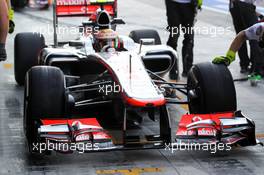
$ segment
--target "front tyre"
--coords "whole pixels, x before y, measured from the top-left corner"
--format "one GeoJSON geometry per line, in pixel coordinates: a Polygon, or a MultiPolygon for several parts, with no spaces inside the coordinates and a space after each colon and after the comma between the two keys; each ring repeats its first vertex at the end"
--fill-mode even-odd
{"type": "Polygon", "coordinates": [[[47,66],[36,66],[29,70],[26,76],[25,92],[24,97],[24,131],[27,139],[30,152],[33,152],[32,147],[34,143],[40,143],[41,139],[38,136],[38,129],[41,124],[41,119],[56,118],[60,118],[64,116],[65,110],[65,97],[64,76],[62,72],[59,68],[47,66]]]}
{"type": "Polygon", "coordinates": [[[224,112],[233,112],[237,110],[236,92],[232,76],[228,68],[224,65],[220,65],[209,63],[199,63],[201,64],[194,65],[191,69],[188,75],[187,85],[188,87],[189,107],[190,113],[195,114],[204,114],[224,112]]]}

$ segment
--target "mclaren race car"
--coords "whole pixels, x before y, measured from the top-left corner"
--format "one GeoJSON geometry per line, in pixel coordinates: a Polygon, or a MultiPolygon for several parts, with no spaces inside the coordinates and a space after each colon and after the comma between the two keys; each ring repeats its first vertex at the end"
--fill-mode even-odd
{"type": "Polygon", "coordinates": [[[224,144],[248,146],[257,144],[255,136],[255,123],[237,110],[235,88],[231,74],[225,65],[216,65],[208,63],[195,64],[189,73],[187,83],[174,83],[166,81],[162,76],[169,72],[173,67],[178,65],[177,54],[173,49],[161,43],[157,32],[153,30],[136,30],[131,32],[129,36],[118,36],[115,30],[111,29],[116,25],[124,23],[123,20],[115,18],[115,2],[84,4],[74,5],[70,4],[64,5],[55,2],[54,26],[57,27],[58,16],[90,16],[91,21],[83,23],[83,30],[87,27],[99,28],[89,32],[82,32],[81,38],[63,43],[57,42],[56,31],[54,37],[54,45],[46,46],[44,37],[40,34],[32,33],[19,33],[15,39],[15,77],[18,84],[25,85],[24,102],[24,129],[30,153],[47,153],[52,150],[64,153],[75,151],[92,152],[96,151],[165,148],[169,143],[181,143],[186,144],[193,143],[224,144]],[[189,112],[181,117],[178,130],[173,130],[171,116],[175,118],[175,113],[169,112],[169,107],[177,107],[184,104],[189,105],[189,112]],[[88,11],[77,11],[81,7],[87,9],[95,9],[92,13],[88,11]]]}

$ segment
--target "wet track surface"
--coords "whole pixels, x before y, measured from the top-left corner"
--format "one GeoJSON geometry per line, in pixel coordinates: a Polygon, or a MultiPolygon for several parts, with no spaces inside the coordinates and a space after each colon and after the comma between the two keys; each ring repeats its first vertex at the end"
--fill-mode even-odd
{"type": "MultiPolygon", "coordinates": [[[[176,151],[173,153],[168,150],[146,150],[122,151],[82,154],[77,153],[66,155],[55,153],[49,156],[30,156],[27,152],[22,127],[23,94],[24,88],[16,85],[13,74],[13,43],[14,35],[10,35],[8,41],[8,61],[0,65],[0,166],[0,174],[24,175],[86,175],[101,174],[128,175],[153,174],[157,175],[162,174],[170,175],[175,174],[181,174],[185,175],[198,174],[234,175],[263,174],[264,154],[264,148],[259,146],[243,148],[235,148],[230,151],[213,154],[207,151],[176,151]]],[[[136,1],[122,0],[119,4],[120,8],[120,16],[124,18],[127,22],[127,26],[122,26],[120,32],[127,35],[132,29],[141,28],[154,28],[158,30],[164,43],[168,35],[162,30],[166,26],[164,6],[159,0],[147,1],[134,0],[136,1]],[[143,11],[145,9],[149,17],[142,18],[138,11],[143,11]]],[[[264,133],[263,107],[264,103],[264,85],[262,84],[255,88],[250,87],[249,82],[240,82],[236,84],[239,109],[242,109],[247,115],[255,120],[257,127],[257,135],[259,139],[263,141],[264,133]]],[[[197,35],[196,46],[203,43],[201,46],[195,48],[195,62],[208,61],[214,56],[224,54],[228,44],[233,37],[233,33],[224,37],[222,36],[210,37],[203,34],[197,35]],[[210,43],[206,47],[204,43],[210,43]]],[[[35,31],[38,27],[43,28],[50,24],[51,12],[26,10],[16,14],[16,21],[17,27],[16,32],[35,31]]],[[[232,24],[226,20],[229,16],[204,10],[199,16],[198,26],[217,26],[222,23],[225,27],[232,24]],[[209,24],[210,18],[213,22],[209,24]],[[218,21],[213,21],[217,17],[218,21]]],[[[176,126],[181,114],[186,112],[182,106],[170,106],[173,126],[176,126]]],[[[238,60],[230,69],[235,77],[240,77],[238,65],[238,60]]],[[[47,35],[47,41],[52,42],[51,36],[47,35]]],[[[69,19],[65,22],[78,25],[69,19]]]]}

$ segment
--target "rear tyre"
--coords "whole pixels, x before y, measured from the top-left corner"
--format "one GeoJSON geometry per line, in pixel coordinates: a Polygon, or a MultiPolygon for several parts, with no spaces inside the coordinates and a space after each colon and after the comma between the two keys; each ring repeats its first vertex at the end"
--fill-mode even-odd
{"type": "Polygon", "coordinates": [[[228,68],[224,65],[218,65],[210,63],[199,63],[201,64],[194,65],[188,74],[188,78],[187,82],[188,86],[189,98],[189,107],[190,113],[195,114],[202,114],[224,112],[232,112],[237,110],[236,92],[232,76],[228,68]]]}
{"type": "Polygon", "coordinates": [[[157,31],[156,30],[146,29],[144,30],[134,30],[130,32],[129,37],[133,39],[135,43],[140,43],[140,40],[143,39],[148,39],[152,38],[155,39],[155,43],[156,45],[160,45],[161,44],[161,40],[159,35],[157,31]]]}
{"type": "Polygon", "coordinates": [[[49,4],[48,4],[44,5],[45,6],[41,9],[45,10],[49,9],[49,4]]]}
{"type": "Polygon", "coordinates": [[[41,10],[45,10],[49,9],[49,5],[50,7],[49,3],[45,4],[40,5],[40,8],[41,10]]]}
{"type": "Polygon", "coordinates": [[[18,85],[22,85],[24,84],[26,72],[32,67],[38,64],[38,56],[40,52],[45,46],[45,40],[43,36],[43,35],[36,33],[20,33],[16,35],[15,40],[15,55],[14,66],[15,78],[18,85]]]}
{"type": "Polygon", "coordinates": [[[15,10],[23,8],[27,5],[28,1],[29,0],[11,0],[11,4],[12,6],[15,10]]]}
{"type": "Polygon", "coordinates": [[[35,152],[32,149],[33,143],[40,143],[40,138],[38,138],[37,130],[40,124],[40,119],[47,118],[59,118],[63,117],[65,110],[65,97],[64,76],[62,72],[59,68],[46,66],[36,66],[29,70],[26,76],[25,92],[24,97],[24,129],[28,142],[29,152],[35,152]]]}

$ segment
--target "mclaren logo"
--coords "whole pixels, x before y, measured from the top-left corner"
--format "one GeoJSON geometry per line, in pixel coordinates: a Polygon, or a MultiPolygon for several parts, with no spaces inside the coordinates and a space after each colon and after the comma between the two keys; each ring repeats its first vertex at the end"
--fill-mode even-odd
{"type": "Polygon", "coordinates": [[[194,116],[192,119],[192,122],[197,122],[202,120],[202,118],[198,116],[194,116]]]}

